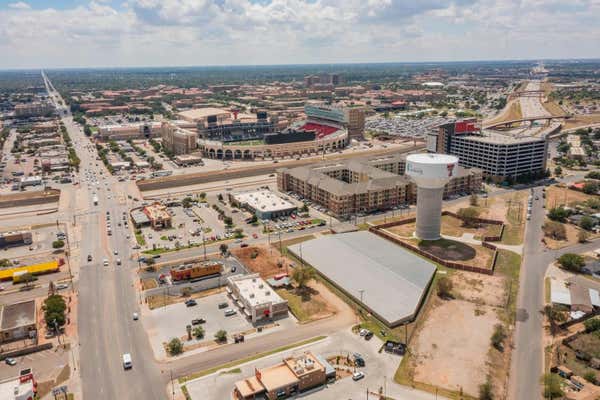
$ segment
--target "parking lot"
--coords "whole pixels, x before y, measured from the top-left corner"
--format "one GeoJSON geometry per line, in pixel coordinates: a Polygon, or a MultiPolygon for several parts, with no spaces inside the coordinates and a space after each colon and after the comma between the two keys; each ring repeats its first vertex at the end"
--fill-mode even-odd
{"type": "Polygon", "coordinates": [[[416,400],[433,399],[434,396],[424,392],[414,391],[407,387],[401,386],[393,382],[393,377],[402,357],[384,352],[379,353],[382,342],[375,337],[371,341],[367,341],[345,329],[321,341],[279,353],[228,369],[239,368],[240,373],[222,373],[222,371],[187,382],[186,387],[193,400],[199,400],[208,398],[221,399],[226,399],[230,398],[235,382],[254,375],[255,368],[266,368],[280,363],[284,357],[301,355],[305,350],[327,357],[339,355],[344,356],[359,353],[365,361],[365,366],[358,369],[364,373],[365,377],[358,381],[354,381],[348,376],[330,384],[303,393],[298,396],[307,399],[364,399],[366,391],[377,392],[380,387],[385,388],[387,395],[398,400],[416,400]]]}
{"type": "Polygon", "coordinates": [[[186,345],[192,345],[197,343],[214,341],[214,333],[220,330],[225,330],[230,338],[235,334],[253,329],[252,323],[238,312],[234,315],[226,317],[224,313],[225,309],[218,308],[220,303],[227,302],[229,308],[236,309],[225,292],[198,299],[196,306],[188,307],[183,303],[179,303],[149,311],[142,316],[144,325],[148,332],[152,348],[157,358],[164,358],[166,354],[163,344],[176,337],[183,339],[186,345]],[[207,322],[201,325],[205,331],[204,339],[188,341],[186,327],[195,318],[203,318],[207,322]]]}

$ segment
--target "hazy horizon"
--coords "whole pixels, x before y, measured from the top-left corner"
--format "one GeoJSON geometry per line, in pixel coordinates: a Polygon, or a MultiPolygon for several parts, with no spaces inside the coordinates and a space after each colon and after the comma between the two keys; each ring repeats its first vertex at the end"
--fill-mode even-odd
{"type": "Polygon", "coordinates": [[[593,59],[600,57],[598,45],[600,38],[600,5],[595,0],[583,0],[567,4],[554,0],[519,1],[469,0],[429,0],[412,3],[389,0],[313,0],[163,0],[56,0],[48,8],[48,2],[40,0],[20,1],[0,0],[0,69],[122,68],[161,67],[289,65],[433,62],[593,59]]]}

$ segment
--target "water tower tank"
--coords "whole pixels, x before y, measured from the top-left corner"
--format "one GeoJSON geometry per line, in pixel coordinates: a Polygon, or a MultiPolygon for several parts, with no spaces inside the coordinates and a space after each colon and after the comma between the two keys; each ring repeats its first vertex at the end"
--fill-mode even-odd
{"type": "Polygon", "coordinates": [[[417,210],[416,229],[415,234],[417,238],[424,240],[435,240],[440,239],[442,199],[445,185],[451,178],[455,176],[458,162],[458,158],[452,155],[429,153],[413,154],[407,156],[406,167],[406,174],[417,184],[417,210]]]}

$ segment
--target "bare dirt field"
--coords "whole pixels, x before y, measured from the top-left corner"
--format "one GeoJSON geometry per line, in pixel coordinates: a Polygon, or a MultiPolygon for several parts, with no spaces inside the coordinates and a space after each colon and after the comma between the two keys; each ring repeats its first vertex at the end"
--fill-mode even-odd
{"type": "MultiPolygon", "coordinates": [[[[500,233],[501,225],[482,224],[478,227],[466,227],[461,219],[448,215],[444,215],[442,218],[442,225],[441,229],[443,235],[458,237],[460,237],[465,233],[477,236],[488,236],[497,235],[500,233]]],[[[415,223],[411,223],[388,228],[388,230],[400,236],[411,237],[415,229],[415,223]]]]}
{"type": "Polygon", "coordinates": [[[478,304],[497,307],[505,307],[507,302],[505,286],[507,281],[502,276],[496,275],[491,275],[475,274],[470,272],[456,271],[452,276],[454,290],[461,299],[469,301],[478,304]]]}
{"type": "Polygon", "coordinates": [[[467,265],[483,268],[490,268],[492,259],[494,254],[493,250],[478,245],[468,244],[451,240],[443,239],[435,241],[422,241],[417,245],[420,249],[444,260],[463,263],[467,265]]]}
{"type": "Polygon", "coordinates": [[[290,260],[282,256],[274,246],[261,245],[259,246],[251,246],[244,248],[240,248],[232,249],[231,252],[235,257],[251,271],[254,272],[259,273],[263,279],[267,279],[279,274],[286,272],[286,266],[289,266],[290,260]]]}
{"type": "Polygon", "coordinates": [[[500,323],[493,307],[475,304],[467,301],[459,300],[444,301],[437,299],[441,303],[424,323],[413,345],[413,350],[415,357],[414,380],[454,391],[462,390],[469,395],[477,396],[480,385],[486,381],[487,370],[486,365],[488,349],[495,324],[500,323]]]}
{"type": "Polygon", "coordinates": [[[329,301],[333,295],[324,285],[316,281],[311,281],[306,289],[302,290],[295,288],[283,288],[275,290],[280,296],[288,301],[289,308],[300,323],[304,323],[321,319],[326,318],[336,313],[337,309],[331,305],[329,301]]]}
{"type": "Polygon", "coordinates": [[[566,120],[566,121],[563,125],[563,129],[567,129],[576,128],[581,126],[585,126],[593,124],[597,124],[600,123],[600,114],[587,114],[585,115],[575,115],[571,118],[566,120]]]}
{"type": "Polygon", "coordinates": [[[591,198],[594,198],[595,196],[586,194],[582,192],[570,189],[565,186],[558,187],[557,185],[546,188],[546,201],[545,203],[547,208],[557,207],[561,205],[572,206],[585,201],[591,198]]]}

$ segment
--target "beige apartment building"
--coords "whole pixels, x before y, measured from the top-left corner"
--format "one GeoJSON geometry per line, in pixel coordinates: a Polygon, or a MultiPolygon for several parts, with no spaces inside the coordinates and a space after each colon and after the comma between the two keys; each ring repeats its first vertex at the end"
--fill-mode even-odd
{"type": "MultiPolygon", "coordinates": [[[[416,202],[416,186],[404,173],[406,162],[405,154],[394,154],[385,156],[329,162],[289,169],[285,168],[278,170],[278,189],[283,192],[293,192],[328,209],[337,217],[347,217],[355,214],[372,212],[380,210],[387,210],[402,205],[416,202]]],[[[457,176],[446,185],[444,195],[446,197],[459,194],[480,191],[482,183],[482,171],[478,169],[458,167],[457,176]]]]}
{"type": "Polygon", "coordinates": [[[161,128],[161,135],[163,148],[168,152],[170,152],[175,155],[188,154],[197,150],[198,147],[197,142],[197,134],[193,131],[181,128],[171,123],[163,122],[161,128]]]}

